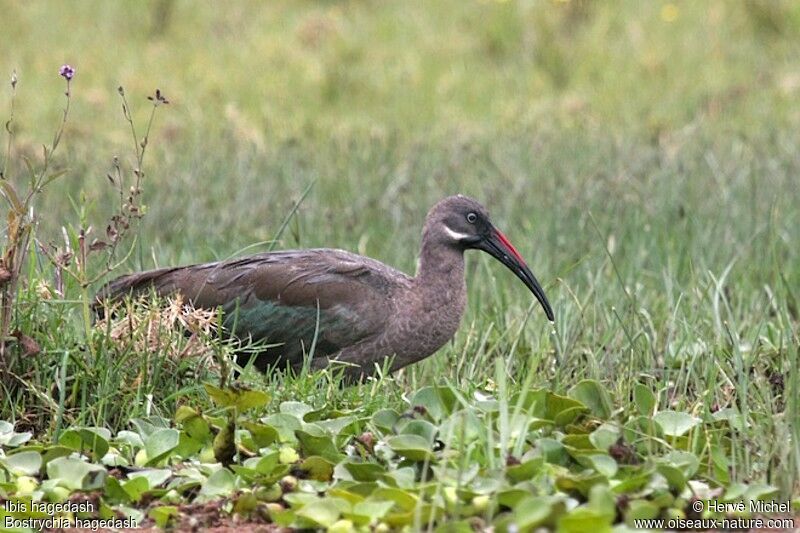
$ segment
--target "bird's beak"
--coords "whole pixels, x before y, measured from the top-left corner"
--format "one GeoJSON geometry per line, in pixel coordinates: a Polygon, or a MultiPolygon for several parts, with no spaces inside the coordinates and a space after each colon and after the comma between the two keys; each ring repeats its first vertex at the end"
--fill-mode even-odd
{"type": "Polygon", "coordinates": [[[541,286],[519,253],[504,234],[493,226],[487,235],[471,245],[488,253],[497,259],[516,274],[535,296],[543,308],[548,319],[553,323],[554,319],[553,311],[541,286]]]}

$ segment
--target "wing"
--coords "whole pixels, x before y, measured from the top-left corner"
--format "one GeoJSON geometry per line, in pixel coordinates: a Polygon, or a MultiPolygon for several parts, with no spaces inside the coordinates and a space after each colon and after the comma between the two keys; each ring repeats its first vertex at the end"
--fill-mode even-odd
{"type": "Polygon", "coordinates": [[[257,366],[262,368],[281,360],[297,366],[309,350],[316,334],[315,355],[330,355],[383,331],[394,310],[394,296],[398,290],[409,287],[409,277],[377,261],[339,250],[318,249],[266,253],[234,260],[144,272],[121,277],[105,286],[97,295],[97,300],[118,299],[126,295],[154,289],[160,295],[180,293],[197,307],[223,309],[225,330],[240,338],[251,339],[275,346],[258,357],[257,366]]]}

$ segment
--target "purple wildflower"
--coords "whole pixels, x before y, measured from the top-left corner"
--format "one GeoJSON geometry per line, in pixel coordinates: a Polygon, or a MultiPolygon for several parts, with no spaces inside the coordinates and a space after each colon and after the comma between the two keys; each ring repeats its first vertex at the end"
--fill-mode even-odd
{"type": "Polygon", "coordinates": [[[63,77],[68,81],[72,79],[75,73],[75,69],[68,64],[63,64],[59,70],[59,74],[63,77]]]}

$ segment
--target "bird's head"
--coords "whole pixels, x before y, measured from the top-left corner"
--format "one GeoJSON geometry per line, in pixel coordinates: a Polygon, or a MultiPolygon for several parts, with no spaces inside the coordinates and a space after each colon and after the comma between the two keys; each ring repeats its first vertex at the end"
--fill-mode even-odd
{"type": "Polygon", "coordinates": [[[458,248],[462,250],[477,249],[487,252],[515,273],[536,297],[550,321],[554,320],[553,311],[541,286],[520,254],[504,234],[493,225],[486,209],[474,199],[461,195],[446,197],[432,207],[427,216],[426,223],[426,233],[441,244],[458,248]]]}

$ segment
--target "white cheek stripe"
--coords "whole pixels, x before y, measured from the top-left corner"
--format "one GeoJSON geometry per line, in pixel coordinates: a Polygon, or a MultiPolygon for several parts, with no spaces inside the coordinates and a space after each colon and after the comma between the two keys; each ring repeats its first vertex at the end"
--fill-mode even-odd
{"type": "Polygon", "coordinates": [[[445,232],[455,241],[461,241],[459,240],[472,236],[469,234],[457,232],[446,225],[443,225],[445,232]]]}

